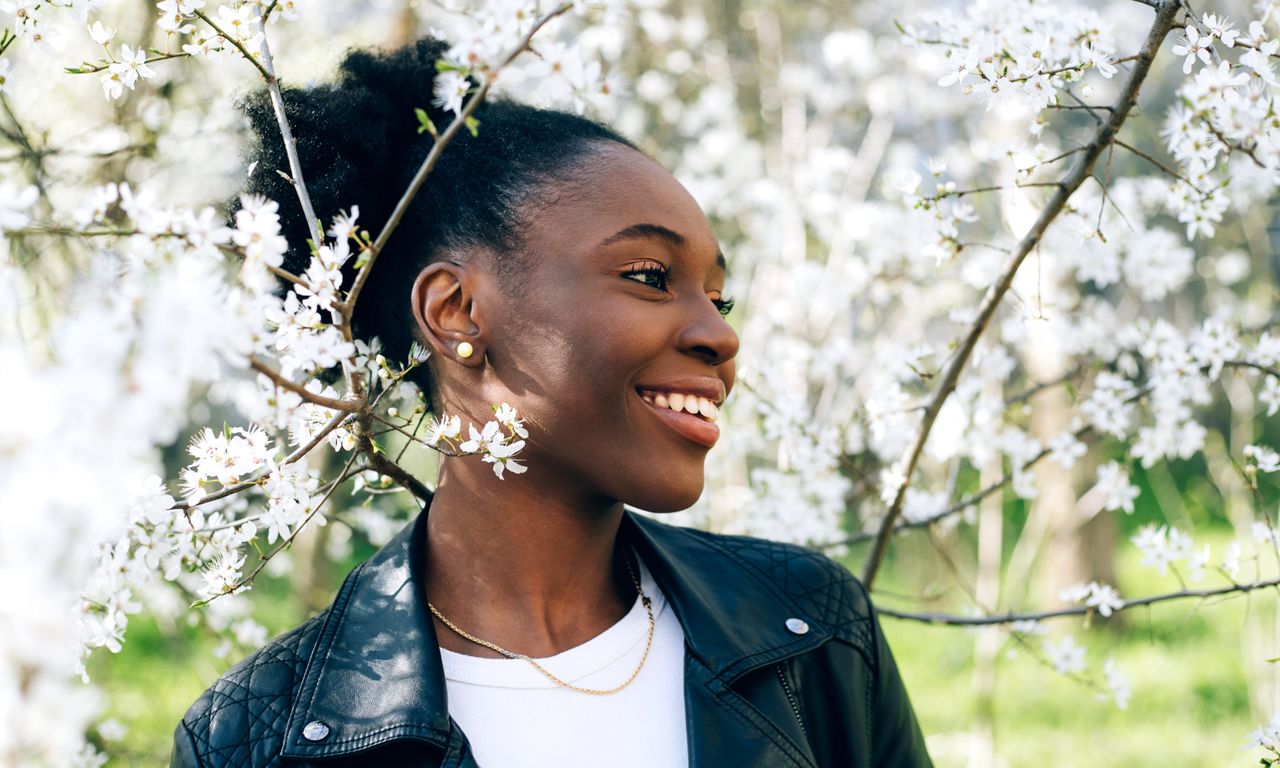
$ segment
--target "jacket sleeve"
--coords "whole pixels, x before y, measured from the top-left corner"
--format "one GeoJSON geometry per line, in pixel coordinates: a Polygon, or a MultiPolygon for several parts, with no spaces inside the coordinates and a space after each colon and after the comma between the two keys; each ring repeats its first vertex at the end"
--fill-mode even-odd
{"type": "MultiPolygon", "coordinates": [[[[873,685],[875,723],[872,735],[872,765],[878,768],[932,768],[933,764],[927,752],[923,735],[892,653],[884,636],[877,611],[871,606],[871,626],[877,663],[877,673],[873,685]]],[[[871,605],[870,596],[866,595],[867,602],[871,605]]]]}
{"type": "Polygon", "coordinates": [[[170,761],[170,768],[202,768],[202,764],[196,752],[194,742],[184,719],[176,726],[170,761]]]}

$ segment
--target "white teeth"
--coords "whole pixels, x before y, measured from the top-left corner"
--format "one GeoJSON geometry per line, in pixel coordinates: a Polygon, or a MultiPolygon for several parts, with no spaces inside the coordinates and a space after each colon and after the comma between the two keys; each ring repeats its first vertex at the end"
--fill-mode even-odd
{"type": "Polygon", "coordinates": [[[719,409],[710,399],[694,395],[679,393],[660,393],[644,392],[641,396],[647,402],[656,406],[695,415],[700,415],[707,420],[713,422],[717,420],[719,409]]]}

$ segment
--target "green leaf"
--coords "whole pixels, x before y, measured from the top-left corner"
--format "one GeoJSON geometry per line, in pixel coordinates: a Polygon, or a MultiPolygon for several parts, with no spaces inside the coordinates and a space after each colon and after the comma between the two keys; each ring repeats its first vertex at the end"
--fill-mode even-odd
{"type": "Polygon", "coordinates": [[[478,136],[478,128],[480,121],[473,116],[466,116],[464,123],[473,137],[478,136]]]}
{"type": "Polygon", "coordinates": [[[420,135],[425,132],[428,133],[434,137],[438,136],[438,132],[434,123],[430,118],[425,110],[421,108],[415,108],[414,111],[419,122],[418,133],[420,135]]]}

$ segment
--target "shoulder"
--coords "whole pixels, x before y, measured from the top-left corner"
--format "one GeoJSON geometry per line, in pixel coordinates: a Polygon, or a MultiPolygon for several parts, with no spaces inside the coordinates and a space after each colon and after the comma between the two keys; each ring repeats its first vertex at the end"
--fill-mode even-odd
{"type": "Polygon", "coordinates": [[[194,752],[199,765],[246,765],[272,764],[273,757],[279,754],[293,701],[302,678],[306,663],[317,640],[328,610],[275,639],[231,668],[201,695],[187,711],[177,729],[175,741],[194,752]]]}
{"type": "Polygon", "coordinates": [[[827,625],[835,637],[864,648],[871,648],[874,641],[872,605],[866,589],[847,567],[819,550],[802,545],[771,540],[753,536],[710,532],[697,529],[658,523],[703,543],[767,584],[775,591],[804,611],[827,625]]]}

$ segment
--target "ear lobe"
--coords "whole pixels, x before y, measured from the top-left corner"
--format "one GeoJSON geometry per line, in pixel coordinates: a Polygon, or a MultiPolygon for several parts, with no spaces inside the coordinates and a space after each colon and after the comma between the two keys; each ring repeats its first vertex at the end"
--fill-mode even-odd
{"type": "MultiPolygon", "coordinates": [[[[416,279],[411,292],[412,306],[418,332],[437,355],[460,361],[464,358],[457,353],[458,345],[467,341],[478,352],[480,329],[473,320],[475,292],[468,285],[469,279],[475,276],[469,274],[466,267],[449,261],[431,263],[421,271],[416,279]]],[[[471,360],[483,359],[483,355],[471,354],[471,360]]]]}

